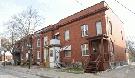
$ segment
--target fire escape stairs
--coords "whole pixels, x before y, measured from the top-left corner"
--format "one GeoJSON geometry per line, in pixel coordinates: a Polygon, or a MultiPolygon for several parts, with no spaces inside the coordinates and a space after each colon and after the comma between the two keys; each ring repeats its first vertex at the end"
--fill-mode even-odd
{"type": "Polygon", "coordinates": [[[86,67],[84,72],[87,73],[96,73],[99,69],[99,64],[101,59],[101,55],[97,55],[99,56],[95,59],[97,60],[93,60],[89,61],[88,65],[86,67]]]}

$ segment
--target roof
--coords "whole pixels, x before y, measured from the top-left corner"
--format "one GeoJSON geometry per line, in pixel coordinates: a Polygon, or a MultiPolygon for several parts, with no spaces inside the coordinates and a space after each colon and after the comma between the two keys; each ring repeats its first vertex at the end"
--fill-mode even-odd
{"type": "Polygon", "coordinates": [[[91,15],[94,15],[96,13],[100,13],[98,12],[104,11],[108,9],[107,3],[105,1],[101,1],[101,2],[94,5],[83,10],[81,10],[81,11],[74,14],[63,19],[62,19],[57,23],[53,25],[50,25],[36,32],[39,32],[37,33],[42,32],[46,32],[54,30],[60,27],[73,22],[76,21],[77,21],[91,15]]]}

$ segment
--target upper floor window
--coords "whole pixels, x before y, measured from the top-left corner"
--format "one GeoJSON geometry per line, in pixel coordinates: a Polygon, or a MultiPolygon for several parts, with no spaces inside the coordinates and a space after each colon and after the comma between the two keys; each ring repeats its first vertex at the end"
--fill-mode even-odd
{"type": "Polygon", "coordinates": [[[96,29],[97,35],[101,35],[102,33],[102,26],[101,21],[97,21],[96,24],[96,29]]]}
{"type": "Polygon", "coordinates": [[[121,33],[122,39],[123,41],[123,34],[121,29],[121,33]]]}
{"type": "Polygon", "coordinates": [[[112,25],[111,21],[109,21],[108,32],[108,33],[112,35],[112,25]]]}
{"type": "Polygon", "coordinates": [[[82,25],[81,28],[81,33],[82,37],[88,36],[88,25],[82,25]]]}
{"type": "Polygon", "coordinates": [[[37,47],[40,47],[40,39],[37,39],[37,47]]]}
{"type": "Polygon", "coordinates": [[[65,40],[69,40],[70,39],[69,30],[66,30],[64,34],[64,36],[65,40]]]}
{"type": "Polygon", "coordinates": [[[88,48],[88,44],[82,44],[81,47],[82,56],[88,56],[89,55],[88,48]]]}
{"type": "Polygon", "coordinates": [[[47,45],[48,45],[48,37],[46,35],[44,38],[44,46],[47,45]]]}

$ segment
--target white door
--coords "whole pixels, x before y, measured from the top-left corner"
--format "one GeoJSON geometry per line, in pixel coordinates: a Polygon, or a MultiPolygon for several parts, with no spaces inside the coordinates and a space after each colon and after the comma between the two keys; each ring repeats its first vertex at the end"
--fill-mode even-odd
{"type": "Polygon", "coordinates": [[[54,52],[53,48],[50,48],[49,57],[50,67],[54,67],[54,52]]]}
{"type": "Polygon", "coordinates": [[[59,55],[60,47],[53,47],[51,48],[50,49],[49,56],[51,57],[49,59],[50,63],[50,67],[52,67],[52,68],[58,65],[56,64],[60,62],[59,59],[60,56],[59,55]]]}

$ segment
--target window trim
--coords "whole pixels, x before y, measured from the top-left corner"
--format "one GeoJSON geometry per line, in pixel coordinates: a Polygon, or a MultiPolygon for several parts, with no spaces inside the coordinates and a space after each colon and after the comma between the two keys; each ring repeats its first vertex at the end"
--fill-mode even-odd
{"type": "Polygon", "coordinates": [[[66,41],[70,40],[70,31],[69,30],[65,30],[64,34],[64,38],[66,41]],[[66,37],[67,35],[67,31],[68,33],[68,37],[66,37]],[[67,38],[67,39],[66,40],[66,38],[67,38]]]}
{"type": "Polygon", "coordinates": [[[100,34],[97,34],[97,22],[101,22],[101,27],[102,31],[101,29],[102,34],[103,34],[102,22],[103,21],[99,20],[95,22],[96,32],[97,37],[98,35],[102,35],[100,34]]]}
{"type": "Polygon", "coordinates": [[[89,50],[88,43],[82,43],[84,44],[81,44],[81,55],[84,56],[89,56],[89,50]],[[87,44],[87,48],[86,50],[86,46],[85,47],[84,51],[85,49],[85,54],[87,50],[88,48],[88,54],[86,55],[87,54],[84,55],[82,47],[84,45],[85,45],[87,44]]]}
{"type": "Polygon", "coordinates": [[[81,26],[81,37],[85,37],[88,36],[89,26],[88,24],[84,24],[82,25],[81,26]],[[86,31],[87,33],[88,34],[85,33],[86,31]]]}
{"type": "Polygon", "coordinates": [[[123,33],[121,29],[121,35],[123,41],[123,33]]]}
{"type": "Polygon", "coordinates": [[[46,36],[44,36],[44,46],[48,45],[48,37],[46,36]],[[46,41],[45,39],[46,37],[46,41]],[[46,44],[45,45],[45,43],[46,43],[46,44]]]}
{"type": "Polygon", "coordinates": [[[40,51],[37,51],[37,59],[41,59],[41,55],[40,51]]]}
{"type": "Polygon", "coordinates": [[[40,39],[38,37],[37,42],[37,47],[40,47],[41,45],[40,39]]]}
{"type": "Polygon", "coordinates": [[[111,21],[107,22],[109,23],[109,29],[108,27],[109,34],[113,35],[112,34],[112,25],[111,21]],[[110,28],[111,28],[111,29],[110,30],[110,28]]]}

